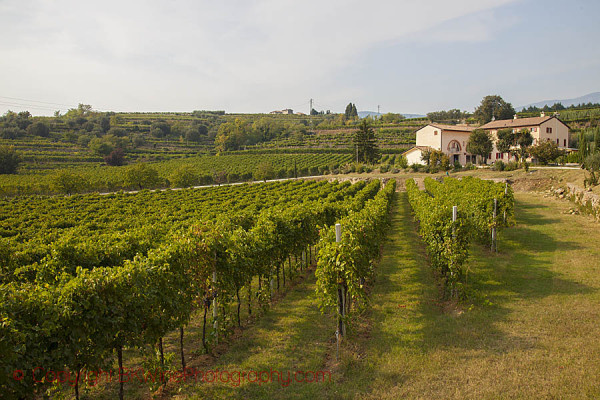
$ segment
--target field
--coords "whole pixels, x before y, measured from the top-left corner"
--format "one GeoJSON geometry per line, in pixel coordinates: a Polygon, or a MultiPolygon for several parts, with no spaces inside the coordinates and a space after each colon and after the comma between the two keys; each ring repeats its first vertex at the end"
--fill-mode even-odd
{"type": "Polygon", "coordinates": [[[472,251],[470,284],[483,295],[465,304],[440,303],[438,287],[425,257],[424,247],[417,234],[405,194],[400,194],[394,214],[390,233],[371,293],[372,306],[361,318],[343,348],[339,362],[335,362],[335,343],[332,339],[332,317],[320,317],[310,296],[315,283],[310,279],[298,286],[216,360],[201,365],[204,369],[235,371],[262,370],[297,371],[332,371],[331,383],[293,383],[287,387],[279,383],[258,384],[245,382],[239,385],[211,383],[173,384],[170,394],[177,398],[251,398],[272,399],[295,398],[441,398],[464,399],[511,398],[598,398],[600,390],[596,377],[600,371],[598,337],[600,316],[597,309],[600,285],[597,261],[599,236],[596,223],[586,217],[563,214],[568,206],[563,202],[525,193],[516,193],[516,226],[500,235],[499,255],[491,256],[486,248],[474,244],[472,251]]]}

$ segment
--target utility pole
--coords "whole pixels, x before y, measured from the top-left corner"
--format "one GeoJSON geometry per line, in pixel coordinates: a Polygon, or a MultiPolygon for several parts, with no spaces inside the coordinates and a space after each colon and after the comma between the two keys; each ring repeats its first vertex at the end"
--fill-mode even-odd
{"type": "Polygon", "coordinates": [[[311,97],[310,102],[309,116],[310,115],[312,115],[313,104],[313,100],[311,97]]]}
{"type": "Polygon", "coordinates": [[[377,108],[378,112],[377,110],[377,113],[380,114],[380,105],[378,105],[377,108]]]}

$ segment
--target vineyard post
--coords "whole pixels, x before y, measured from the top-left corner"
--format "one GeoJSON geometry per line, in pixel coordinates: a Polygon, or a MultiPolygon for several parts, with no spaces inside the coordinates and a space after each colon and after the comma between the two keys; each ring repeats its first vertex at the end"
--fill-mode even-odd
{"type": "Polygon", "coordinates": [[[213,324],[213,328],[215,332],[215,344],[219,343],[218,342],[218,322],[217,318],[218,314],[217,309],[216,288],[217,277],[216,270],[216,268],[213,272],[212,278],[213,286],[213,318],[214,322],[213,324]]]}
{"type": "Polygon", "coordinates": [[[497,236],[496,227],[497,207],[497,200],[498,199],[494,198],[493,220],[492,233],[492,240],[491,249],[493,252],[497,252],[497,242],[496,244],[497,236]]]}
{"type": "MultiPolygon", "coordinates": [[[[455,225],[456,225],[457,217],[457,206],[453,206],[452,209],[452,223],[453,221],[452,228],[452,234],[453,242],[456,238],[455,225]]],[[[451,264],[450,269],[450,275],[451,279],[453,279],[454,271],[453,272],[453,267],[451,264]]],[[[451,290],[451,297],[455,296],[454,295],[454,285],[451,290]]]]}
{"type": "MultiPolygon", "coordinates": [[[[339,274],[338,277],[338,334],[341,336],[345,336],[345,325],[343,319],[345,312],[345,303],[343,285],[341,284],[339,274]]],[[[336,243],[341,243],[341,224],[337,223],[339,224],[335,224],[336,243]]]]}
{"type": "MultiPolygon", "coordinates": [[[[505,200],[508,192],[508,182],[505,182],[505,189],[504,191],[505,197],[504,196],[505,200]]],[[[503,222],[505,226],[506,224],[506,208],[503,213],[503,222]]]]}
{"type": "Polygon", "coordinates": [[[305,268],[306,267],[308,266],[307,263],[306,251],[304,249],[302,252],[302,262],[305,268]]]}

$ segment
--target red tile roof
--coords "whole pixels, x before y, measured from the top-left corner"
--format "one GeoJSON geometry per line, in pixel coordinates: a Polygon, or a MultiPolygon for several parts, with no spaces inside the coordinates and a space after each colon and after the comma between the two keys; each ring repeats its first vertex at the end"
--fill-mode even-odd
{"type": "Polygon", "coordinates": [[[511,128],[531,126],[538,126],[547,121],[553,118],[553,116],[543,116],[545,117],[540,117],[520,118],[516,119],[500,120],[492,121],[478,128],[482,129],[494,129],[511,128]]]}

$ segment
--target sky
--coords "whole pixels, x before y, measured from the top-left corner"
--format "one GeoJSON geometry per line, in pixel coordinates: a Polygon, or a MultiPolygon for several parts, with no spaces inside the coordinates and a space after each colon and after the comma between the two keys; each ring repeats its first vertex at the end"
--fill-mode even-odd
{"type": "Polygon", "coordinates": [[[29,110],[33,115],[49,115],[58,110],[63,113],[83,102],[100,111],[169,111],[224,110],[229,113],[262,113],[288,108],[307,113],[311,97],[316,109],[342,113],[349,102],[356,103],[358,110],[376,110],[379,104],[381,112],[419,113],[456,108],[472,112],[485,95],[497,94],[516,106],[547,99],[573,98],[600,90],[600,0],[543,1],[533,0],[317,0],[206,0],[134,1],[0,0],[0,112],[29,110]]]}

